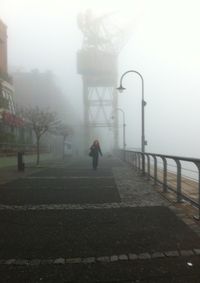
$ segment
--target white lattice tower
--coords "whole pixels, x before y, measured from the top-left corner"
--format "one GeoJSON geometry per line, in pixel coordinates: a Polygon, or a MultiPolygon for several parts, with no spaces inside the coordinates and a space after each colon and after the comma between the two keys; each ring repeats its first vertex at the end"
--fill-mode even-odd
{"type": "Polygon", "coordinates": [[[116,21],[115,14],[111,13],[102,15],[98,17],[94,16],[91,11],[87,11],[83,14],[79,15],[78,22],[79,27],[83,34],[83,44],[82,48],[77,55],[77,63],[78,73],[82,75],[83,83],[84,118],[86,145],[87,148],[93,137],[98,137],[101,127],[105,130],[112,130],[113,134],[113,148],[118,148],[118,115],[117,110],[118,104],[116,88],[117,86],[117,61],[119,52],[129,37],[130,31],[127,24],[123,26],[118,26],[122,22],[116,21]],[[114,116],[114,120],[110,118],[114,116]]]}

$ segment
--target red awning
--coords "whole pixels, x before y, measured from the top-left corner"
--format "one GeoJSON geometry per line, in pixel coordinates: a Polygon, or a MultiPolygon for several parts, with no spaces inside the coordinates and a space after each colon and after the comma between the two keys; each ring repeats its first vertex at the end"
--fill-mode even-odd
{"type": "Polygon", "coordinates": [[[9,112],[4,111],[3,114],[3,122],[8,125],[18,127],[23,127],[24,125],[25,124],[23,119],[9,112]]]}

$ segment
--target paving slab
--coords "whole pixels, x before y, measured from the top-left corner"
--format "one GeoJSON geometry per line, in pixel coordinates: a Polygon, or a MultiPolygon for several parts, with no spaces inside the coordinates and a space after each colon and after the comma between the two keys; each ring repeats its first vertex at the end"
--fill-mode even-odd
{"type": "Polygon", "coordinates": [[[75,204],[92,203],[99,203],[120,202],[120,196],[117,187],[113,178],[103,179],[105,178],[91,178],[59,179],[57,180],[49,178],[51,179],[20,179],[6,184],[0,185],[0,204],[10,205],[47,204],[67,204],[71,203],[75,204]]]}
{"type": "Polygon", "coordinates": [[[101,209],[97,210],[89,209],[84,210],[52,211],[0,211],[0,258],[4,259],[15,258],[60,258],[93,257],[102,256],[111,256],[117,254],[127,254],[131,253],[135,254],[182,250],[191,250],[200,248],[200,238],[170,210],[166,207],[144,207],[142,208],[135,208],[101,209]]]}

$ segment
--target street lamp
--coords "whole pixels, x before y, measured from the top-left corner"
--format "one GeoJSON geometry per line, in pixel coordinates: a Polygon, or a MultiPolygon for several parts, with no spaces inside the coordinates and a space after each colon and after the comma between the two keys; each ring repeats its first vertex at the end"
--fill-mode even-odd
{"type": "Polygon", "coordinates": [[[133,70],[128,70],[130,71],[127,71],[121,76],[120,81],[120,86],[116,89],[120,92],[123,92],[126,88],[125,89],[122,85],[122,81],[125,75],[129,73],[136,73],[141,78],[142,86],[142,92],[141,109],[141,117],[142,123],[141,128],[141,143],[142,161],[142,168],[143,174],[145,171],[145,161],[144,157],[146,141],[145,143],[145,129],[144,108],[146,104],[146,102],[144,100],[144,80],[141,74],[137,71],[133,70]]]}

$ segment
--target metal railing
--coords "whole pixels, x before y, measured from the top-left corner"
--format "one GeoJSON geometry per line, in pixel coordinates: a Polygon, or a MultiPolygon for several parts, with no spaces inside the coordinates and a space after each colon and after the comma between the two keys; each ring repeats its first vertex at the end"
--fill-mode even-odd
{"type": "MultiPolygon", "coordinates": [[[[125,161],[134,167],[135,170],[142,173],[143,176],[147,177],[148,180],[153,180],[155,186],[158,184],[162,186],[163,191],[165,194],[169,190],[176,194],[176,201],[179,203],[183,201],[188,202],[198,209],[198,215],[196,219],[200,220],[200,159],[169,155],[150,153],[144,153],[145,165],[144,170],[142,170],[142,164],[143,152],[135,151],[125,150],[125,161]],[[186,175],[182,174],[186,171],[189,173],[186,175]],[[184,163],[190,166],[183,167],[184,163]],[[175,164],[170,164],[173,162],[175,164]]],[[[123,151],[121,151],[123,158],[124,156],[123,151]]]]}

